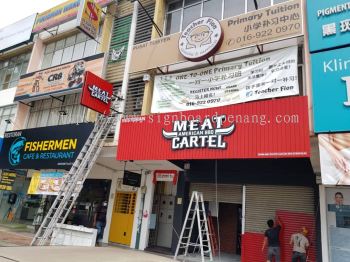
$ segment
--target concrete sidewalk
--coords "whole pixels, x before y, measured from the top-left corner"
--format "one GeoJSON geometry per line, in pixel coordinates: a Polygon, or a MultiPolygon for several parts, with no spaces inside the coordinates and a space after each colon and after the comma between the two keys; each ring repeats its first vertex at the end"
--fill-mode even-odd
{"type": "Polygon", "coordinates": [[[0,247],[0,262],[63,262],[136,262],[167,262],[174,261],[169,256],[169,258],[127,248],[119,247],[78,247],[47,246],[43,247],[0,247]]]}

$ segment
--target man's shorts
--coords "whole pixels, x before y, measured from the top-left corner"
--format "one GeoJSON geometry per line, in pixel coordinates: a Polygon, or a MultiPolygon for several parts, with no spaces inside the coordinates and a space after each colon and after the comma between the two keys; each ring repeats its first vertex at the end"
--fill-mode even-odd
{"type": "Polygon", "coordinates": [[[275,257],[275,262],[280,262],[280,247],[270,247],[268,248],[268,252],[267,259],[270,261],[272,261],[272,258],[275,257]]]}

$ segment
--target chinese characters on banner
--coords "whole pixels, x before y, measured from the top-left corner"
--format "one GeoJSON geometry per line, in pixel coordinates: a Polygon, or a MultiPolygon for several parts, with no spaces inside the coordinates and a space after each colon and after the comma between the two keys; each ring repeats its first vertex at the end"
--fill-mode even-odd
{"type": "Polygon", "coordinates": [[[291,96],[299,94],[297,63],[297,47],[292,47],[265,54],[247,58],[231,62],[176,74],[172,74],[156,76],[155,80],[152,107],[151,112],[155,113],[174,112],[215,107],[275,97],[291,96]]]}
{"type": "Polygon", "coordinates": [[[350,20],[349,18],[350,4],[348,0],[335,0],[329,1],[309,0],[307,4],[309,41],[310,45],[310,52],[336,47],[348,44],[350,41],[350,20]]]}

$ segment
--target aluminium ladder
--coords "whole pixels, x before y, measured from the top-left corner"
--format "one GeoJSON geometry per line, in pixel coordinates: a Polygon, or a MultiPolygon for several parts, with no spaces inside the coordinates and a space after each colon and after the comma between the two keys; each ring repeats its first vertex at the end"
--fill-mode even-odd
{"type": "Polygon", "coordinates": [[[213,257],[212,252],[209,233],[208,230],[208,226],[205,209],[203,198],[203,194],[201,192],[193,191],[188,209],[186,215],[182,230],[180,235],[174,258],[175,261],[178,258],[180,249],[183,251],[183,257],[188,256],[190,246],[194,248],[194,250],[199,247],[201,254],[201,261],[204,262],[207,256],[211,260],[209,261],[213,261],[213,257]],[[198,227],[198,237],[196,243],[191,243],[191,239],[194,225],[196,220],[198,227]],[[199,243],[197,242],[199,238],[199,243]]]}
{"type": "Polygon", "coordinates": [[[53,233],[54,228],[59,226],[64,223],[80,192],[83,186],[83,184],[96,160],[103,146],[104,141],[108,134],[111,128],[115,123],[117,119],[116,115],[114,114],[107,116],[100,114],[91,133],[88,138],[71,168],[69,172],[64,175],[64,182],[55,200],[40,226],[30,245],[33,246],[41,246],[49,244],[53,233]]]}

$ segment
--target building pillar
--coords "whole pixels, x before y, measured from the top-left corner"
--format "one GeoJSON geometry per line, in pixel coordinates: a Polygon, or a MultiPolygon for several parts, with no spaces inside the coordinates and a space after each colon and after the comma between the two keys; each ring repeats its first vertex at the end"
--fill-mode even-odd
{"type": "Polygon", "coordinates": [[[146,190],[144,200],[144,206],[143,211],[144,215],[142,219],[142,225],[141,230],[140,241],[139,250],[143,250],[148,247],[149,235],[149,227],[152,211],[153,203],[153,199],[154,195],[155,185],[153,182],[153,175],[152,177],[153,172],[147,175],[146,176],[146,190]]]}

